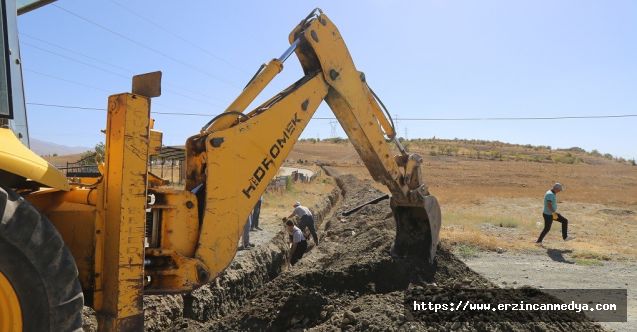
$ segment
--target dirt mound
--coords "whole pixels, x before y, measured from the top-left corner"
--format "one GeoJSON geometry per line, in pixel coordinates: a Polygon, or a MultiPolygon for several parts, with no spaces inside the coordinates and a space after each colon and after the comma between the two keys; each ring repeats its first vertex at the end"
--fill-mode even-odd
{"type": "MultiPolygon", "coordinates": [[[[453,255],[447,247],[440,245],[435,266],[428,265],[416,260],[390,258],[389,251],[395,232],[394,222],[388,203],[384,201],[376,205],[369,205],[347,218],[339,217],[337,213],[326,221],[321,232],[322,242],[297,265],[261,287],[251,299],[245,299],[242,305],[218,319],[202,323],[184,321],[175,329],[194,330],[204,329],[215,330],[367,330],[371,331],[408,329],[423,330],[501,330],[512,331],[543,330],[560,331],[583,330],[602,330],[600,326],[586,320],[583,315],[571,318],[576,322],[545,323],[541,322],[523,323],[501,322],[464,322],[460,319],[432,320],[438,314],[427,313],[428,322],[420,321],[404,308],[409,298],[433,299],[441,302],[461,289],[496,289],[495,285],[470,269],[453,255]]],[[[337,179],[345,197],[339,210],[346,210],[382,194],[372,188],[370,183],[362,182],[351,176],[344,176],[337,179]]],[[[493,302],[510,300],[495,298],[493,302]]],[[[545,320],[551,321],[551,317],[541,317],[545,320]]]]}
{"type": "MultiPolygon", "coordinates": [[[[144,295],[144,327],[146,331],[163,331],[171,329],[180,329],[199,330],[202,324],[198,321],[210,321],[226,315],[231,315],[269,282],[278,276],[286,262],[288,251],[287,238],[281,227],[281,231],[272,230],[272,237],[265,236],[263,243],[258,244],[256,248],[238,254],[228,268],[214,281],[188,294],[162,295],[144,295]]],[[[338,201],[340,196],[340,189],[335,189],[311,207],[319,224],[325,219],[338,201]]],[[[87,332],[97,331],[97,322],[94,310],[88,307],[84,307],[83,318],[84,324],[83,329],[87,332]]]]}

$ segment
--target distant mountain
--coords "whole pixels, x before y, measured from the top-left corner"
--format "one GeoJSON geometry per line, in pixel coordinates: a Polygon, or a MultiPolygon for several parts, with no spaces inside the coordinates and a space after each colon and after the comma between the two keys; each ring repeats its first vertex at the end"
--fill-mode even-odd
{"type": "Polygon", "coordinates": [[[74,146],[72,147],[53,143],[41,140],[36,139],[31,137],[30,140],[31,150],[35,152],[40,155],[51,155],[55,154],[60,155],[65,155],[81,153],[93,149],[89,147],[74,146]]]}

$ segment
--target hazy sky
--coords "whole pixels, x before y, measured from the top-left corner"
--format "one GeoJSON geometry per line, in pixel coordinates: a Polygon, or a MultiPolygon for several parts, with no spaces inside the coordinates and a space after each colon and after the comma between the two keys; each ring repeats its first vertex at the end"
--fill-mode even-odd
{"type": "MultiPolygon", "coordinates": [[[[315,7],[321,7],[340,29],[358,69],[365,72],[369,83],[396,118],[400,136],[481,139],[566,148],[575,146],[629,158],[637,158],[637,117],[588,119],[509,121],[403,121],[399,118],[547,117],[637,114],[637,1],[622,1],[334,1],[187,1],[61,0],[18,18],[31,137],[61,144],[91,146],[105,139],[100,132],[106,121],[105,111],[43,107],[33,103],[105,108],[108,95],[130,90],[132,74],[163,70],[163,95],[153,100],[153,111],[218,114],[233,100],[260,64],[280,55],[288,47],[288,32],[315,7]]],[[[164,145],[180,145],[210,119],[206,117],[155,114],[156,128],[164,132],[164,145]]],[[[285,68],[259,100],[264,100],[303,76],[298,60],[292,55],[285,68]]],[[[302,137],[327,138],[332,132],[329,119],[312,121],[302,137]]],[[[331,117],[331,111],[324,105],[314,116],[331,117]]],[[[340,127],[336,134],[345,136],[340,127]]]]}

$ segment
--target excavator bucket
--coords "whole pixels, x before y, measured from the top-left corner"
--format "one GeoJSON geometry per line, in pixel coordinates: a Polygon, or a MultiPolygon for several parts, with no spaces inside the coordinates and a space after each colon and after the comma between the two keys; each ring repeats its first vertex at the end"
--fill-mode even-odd
{"type": "Polygon", "coordinates": [[[439,239],[439,234],[441,226],[441,214],[439,205],[437,199],[432,195],[425,196],[423,206],[396,206],[392,204],[393,213],[396,223],[396,236],[391,252],[392,256],[397,257],[408,257],[421,259],[427,263],[433,264],[439,239]]]}

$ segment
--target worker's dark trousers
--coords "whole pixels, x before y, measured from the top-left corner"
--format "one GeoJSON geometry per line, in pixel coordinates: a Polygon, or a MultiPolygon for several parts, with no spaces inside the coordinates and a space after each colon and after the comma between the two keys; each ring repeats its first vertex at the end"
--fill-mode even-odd
{"type": "Polygon", "coordinates": [[[316,232],[315,225],[313,217],[308,215],[303,215],[299,223],[299,228],[304,232],[306,227],[309,228],[311,234],[314,241],[315,245],[319,245],[318,237],[316,232]]]}
{"type": "Polygon", "coordinates": [[[255,205],[252,214],[252,223],[251,228],[254,229],[258,227],[259,223],[259,218],[261,205],[262,201],[260,199],[255,205]]]}
{"type": "MultiPolygon", "coordinates": [[[[537,241],[537,243],[541,243],[546,235],[550,230],[552,225],[553,220],[552,219],[552,215],[548,215],[543,213],[544,223],[544,228],[539,237],[537,241]]],[[[561,223],[562,225],[562,235],[563,239],[567,239],[568,224],[568,220],[560,214],[558,212],[557,217],[558,215],[557,221],[561,223]]]]}
{"type": "Polygon", "coordinates": [[[243,246],[244,248],[248,248],[250,243],[249,239],[251,224],[251,218],[250,215],[247,219],[246,223],[244,226],[244,228],[242,238],[243,246]]]}
{"type": "Polygon", "coordinates": [[[292,256],[290,260],[290,265],[295,265],[302,257],[306,251],[307,249],[307,242],[306,240],[302,240],[302,241],[298,243],[295,250],[292,254],[292,256]]]}

